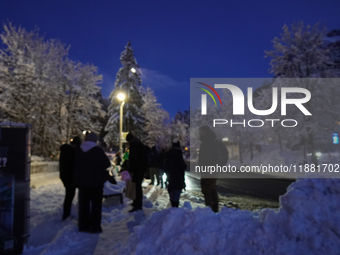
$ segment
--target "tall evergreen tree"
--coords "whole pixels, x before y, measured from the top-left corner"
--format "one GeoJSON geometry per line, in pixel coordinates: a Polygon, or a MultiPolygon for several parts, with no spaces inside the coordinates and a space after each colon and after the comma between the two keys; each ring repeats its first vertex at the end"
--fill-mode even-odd
{"type": "Polygon", "coordinates": [[[140,92],[141,82],[139,68],[129,41],[125,49],[121,54],[120,59],[122,66],[117,73],[116,77],[115,86],[110,95],[111,104],[108,109],[109,118],[105,130],[108,132],[104,139],[107,144],[117,144],[119,137],[120,107],[120,102],[117,98],[117,95],[121,92],[126,95],[124,108],[123,109],[123,131],[127,132],[131,132],[143,140],[146,134],[144,129],[145,125],[145,118],[141,108],[143,104],[142,95],[141,90],[140,92]]]}

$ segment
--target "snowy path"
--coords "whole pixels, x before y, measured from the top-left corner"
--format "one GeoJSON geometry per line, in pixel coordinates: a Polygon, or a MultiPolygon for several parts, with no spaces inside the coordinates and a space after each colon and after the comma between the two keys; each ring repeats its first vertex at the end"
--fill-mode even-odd
{"type": "MultiPolygon", "coordinates": [[[[124,198],[124,205],[110,206],[110,198],[103,203],[102,218],[102,223],[103,233],[97,234],[79,233],[77,227],[77,195],[73,201],[72,216],[65,221],[61,221],[62,209],[62,205],[65,191],[59,177],[59,172],[53,173],[36,174],[31,176],[31,185],[36,187],[31,189],[31,234],[24,254],[28,255],[47,254],[71,254],[69,255],[92,254],[100,255],[109,254],[118,254],[120,249],[126,242],[129,236],[133,231],[134,227],[139,225],[146,220],[150,218],[153,213],[170,207],[168,194],[166,189],[162,189],[158,186],[149,185],[148,181],[143,183],[144,200],[143,203],[143,211],[139,211],[132,213],[127,213],[131,208],[131,200],[124,198]]],[[[185,202],[190,202],[192,207],[204,207],[203,200],[186,193],[181,194],[181,207],[189,205],[185,202]]]]}
{"type": "Polygon", "coordinates": [[[59,172],[51,172],[47,173],[43,173],[31,174],[30,179],[31,177],[30,183],[30,187],[34,187],[33,186],[37,188],[43,186],[43,185],[47,185],[55,183],[61,183],[61,181],[59,177],[59,172]]]}

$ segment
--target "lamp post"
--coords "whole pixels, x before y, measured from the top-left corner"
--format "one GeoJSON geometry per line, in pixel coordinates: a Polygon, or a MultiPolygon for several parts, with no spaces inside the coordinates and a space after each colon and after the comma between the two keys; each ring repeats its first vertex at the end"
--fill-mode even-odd
{"type": "Polygon", "coordinates": [[[119,136],[119,150],[122,156],[123,151],[122,150],[122,134],[123,118],[123,107],[125,103],[124,98],[125,100],[125,94],[121,92],[117,95],[118,100],[121,101],[120,106],[120,119],[119,136]]]}

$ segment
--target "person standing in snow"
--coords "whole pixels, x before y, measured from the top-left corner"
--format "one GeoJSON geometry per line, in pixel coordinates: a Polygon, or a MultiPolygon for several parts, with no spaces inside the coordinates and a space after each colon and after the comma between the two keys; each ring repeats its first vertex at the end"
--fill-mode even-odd
{"type": "Polygon", "coordinates": [[[102,232],[101,223],[102,202],[103,194],[103,185],[108,179],[112,184],[116,184],[114,177],[112,177],[106,169],[112,165],[109,159],[102,149],[96,145],[98,139],[96,134],[92,132],[86,132],[85,140],[78,149],[76,155],[74,179],[79,191],[78,202],[79,202],[78,227],[80,232],[85,232],[98,233],[102,232]]]}
{"type": "Polygon", "coordinates": [[[136,197],[132,204],[133,208],[128,212],[132,212],[142,210],[143,199],[142,182],[144,178],[144,174],[146,173],[147,169],[147,153],[145,147],[142,142],[131,133],[126,136],[126,140],[129,144],[129,160],[130,172],[132,175],[132,182],[134,182],[136,186],[136,197]]]}
{"type": "MultiPolygon", "coordinates": [[[[199,129],[199,134],[201,142],[199,153],[198,166],[210,166],[215,165],[218,160],[218,154],[216,151],[216,135],[208,126],[204,126],[199,129]]],[[[219,201],[217,192],[216,188],[216,184],[217,178],[201,178],[201,189],[204,196],[206,206],[210,206],[214,212],[218,212],[218,205],[219,201]]]]}
{"type": "Polygon", "coordinates": [[[74,198],[76,189],[73,179],[74,175],[75,162],[76,152],[77,147],[79,147],[81,143],[81,139],[78,137],[74,137],[70,144],[65,144],[60,147],[59,168],[60,174],[60,178],[65,188],[65,197],[63,206],[63,210],[62,221],[69,217],[71,210],[72,206],[72,202],[74,198]]]}
{"type": "Polygon", "coordinates": [[[167,175],[168,185],[168,189],[170,200],[172,207],[179,207],[179,199],[183,188],[185,188],[185,177],[184,177],[187,166],[183,159],[183,155],[182,151],[180,147],[180,143],[177,139],[173,139],[172,147],[165,155],[165,162],[164,167],[167,175]]]}

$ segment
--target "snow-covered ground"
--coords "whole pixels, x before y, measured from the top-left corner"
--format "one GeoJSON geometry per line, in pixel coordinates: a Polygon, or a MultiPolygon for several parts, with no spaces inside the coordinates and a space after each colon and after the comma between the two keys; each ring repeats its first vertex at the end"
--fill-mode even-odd
{"type": "MultiPolygon", "coordinates": [[[[53,182],[49,180],[46,185],[40,186],[35,189],[31,188],[31,217],[30,221],[31,231],[31,236],[28,240],[24,254],[34,255],[39,254],[69,254],[74,255],[79,254],[118,254],[119,250],[126,241],[133,228],[150,218],[153,213],[170,207],[168,195],[166,189],[162,189],[158,186],[148,186],[148,182],[144,182],[144,210],[132,213],[127,213],[130,208],[131,200],[124,198],[124,205],[117,205],[117,199],[109,198],[104,201],[102,213],[102,223],[103,233],[99,234],[95,234],[79,233],[77,226],[77,193],[73,203],[71,217],[64,221],[61,220],[62,212],[62,207],[65,191],[61,181],[53,182]]],[[[179,205],[196,208],[197,206],[204,207],[203,200],[187,193],[182,193],[182,199],[191,202],[179,205]]],[[[118,185],[114,185],[106,183],[104,189],[104,194],[108,194],[113,192],[122,191],[125,182],[118,181],[118,185]]],[[[33,183],[37,183],[41,179],[43,174],[33,178],[33,183]]]]}
{"type": "Polygon", "coordinates": [[[42,254],[157,254],[288,254],[340,254],[340,179],[301,179],[291,185],[287,194],[280,198],[280,210],[264,209],[254,212],[243,210],[236,210],[225,207],[217,214],[204,207],[202,199],[183,193],[180,208],[169,208],[167,191],[156,186],[145,187],[144,210],[128,214],[130,201],[126,198],[123,205],[111,205],[109,199],[104,203],[102,217],[103,234],[78,233],[77,222],[76,198],[72,210],[73,216],[65,221],[61,221],[64,190],[61,183],[56,183],[31,189],[31,237],[24,252],[25,255],[42,254]]]}

